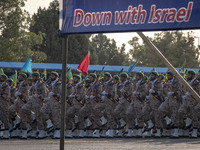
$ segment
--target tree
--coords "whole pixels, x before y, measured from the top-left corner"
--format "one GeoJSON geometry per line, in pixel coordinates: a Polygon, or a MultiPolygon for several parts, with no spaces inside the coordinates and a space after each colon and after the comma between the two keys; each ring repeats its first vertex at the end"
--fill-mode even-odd
{"type": "MultiPolygon", "coordinates": [[[[47,9],[45,8],[39,8],[37,12],[33,15],[32,20],[33,18],[33,22],[30,27],[30,31],[39,34],[40,32],[44,33],[43,39],[44,37],[44,39],[42,44],[38,45],[40,51],[42,51],[47,54],[47,58],[46,62],[55,63],[61,63],[62,59],[62,40],[59,36],[58,32],[59,26],[58,17],[59,19],[59,4],[58,0],[54,0],[47,9]]],[[[90,39],[90,35],[73,35],[69,36],[68,57],[68,63],[76,64],[80,63],[83,58],[84,58],[88,51],[91,51],[91,58],[96,58],[95,53],[93,49],[91,47],[89,37],[90,39]]],[[[91,59],[93,60],[91,61],[95,63],[95,59],[91,59]]]]}
{"type": "MultiPolygon", "coordinates": [[[[195,47],[194,42],[194,38],[193,34],[188,32],[186,36],[183,32],[179,31],[175,31],[171,32],[167,31],[166,32],[162,32],[157,34],[155,34],[153,40],[151,37],[150,39],[162,53],[172,64],[175,67],[181,67],[181,66],[186,59],[186,67],[190,67],[194,68],[199,66],[198,57],[199,52],[199,48],[195,47]]],[[[161,67],[165,67],[164,63],[161,62],[161,61],[151,50],[145,43],[141,44],[139,44],[139,40],[137,37],[133,37],[129,42],[129,43],[132,47],[132,48],[129,53],[135,59],[136,59],[140,56],[141,57],[140,61],[137,65],[153,67],[154,66],[161,67]]]]}
{"type": "Polygon", "coordinates": [[[91,40],[91,44],[93,49],[95,49],[97,57],[97,64],[102,65],[129,65],[129,57],[125,52],[125,44],[123,44],[121,48],[118,48],[114,39],[110,39],[106,37],[108,36],[102,34],[98,34],[94,36],[93,36],[91,40]]]}
{"type": "Polygon", "coordinates": [[[34,60],[38,62],[44,61],[46,57],[46,55],[36,49],[32,48],[34,47],[37,48],[36,44],[37,45],[41,43],[43,39],[42,36],[42,32],[37,35],[33,33],[28,31],[29,26],[31,21],[30,18],[29,14],[21,9],[25,4],[24,1],[26,0],[2,0],[4,1],[0,1],[0,10],[1,14],[0,15],[0,46],[1,44],[0,51],[1,55],[0,56],[0,61],[25,61],[30,54],[30,53],[35,52],[36,56],[39,55],[43,57],[35,57],[34,60]]]}

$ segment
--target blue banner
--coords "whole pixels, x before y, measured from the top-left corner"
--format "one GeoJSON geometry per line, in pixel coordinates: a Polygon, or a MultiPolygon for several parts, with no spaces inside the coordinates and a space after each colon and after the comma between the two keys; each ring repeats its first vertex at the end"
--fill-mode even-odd
{"type": "Polygon", "coordinates": [[[62,35],[69,34],[92,33],[100,33],[119,32],[142,31],[152,31],[167,30],[190,29],[200,29],[200,0],[63,0],[63,10],[59,12],[63,15],[62,22],[61,33],[62,35]]]}

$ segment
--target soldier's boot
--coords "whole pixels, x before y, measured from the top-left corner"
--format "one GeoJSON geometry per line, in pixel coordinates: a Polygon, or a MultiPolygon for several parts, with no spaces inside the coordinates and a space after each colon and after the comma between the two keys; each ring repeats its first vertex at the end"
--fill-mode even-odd
{"type": "Polygon", "coordinates": [[[171,119],[167,116],[163,119],[165,119],[167,127],[167,129],[169,129],[172,123],[171,119]]]}
{"type": "Polygon", "coordinates": [[[53,138],[55,139],[59,139],[60,137],[60,129],[59,131],[58,129],[54,131],[54,133],[53,138]]]}
{"type": "Polygon", "coordinates": [[[100,119],[101,119],[101,124],[102,126],[106,125],[108,121],[106,119],[103,115],[100,119]]]}
{"type": "Polygon", "coordinates": [[[117,133],[116,137],[122,137],[123,135],[123,129],[119,129],[117,133]]]}
{"type": "Polygon", "coordinates": [[[27,130],[26,129],[22,129],[21,134],[21,139],[27,139],[27,130]]]}
{"type": "Polygon", "coordinates": [[[151,137],[151,131],[145,131],[142,135],[144,138],[148,138],[151,137]]]}
{"type": "Polygon", "coordinates": [[[2,123],[0,127],[1,127],[0,130],[0,137],[3,137],[3,133],[5,132],[3,132],[5,129],[5,127],[3,123],[2,123]]]}
{"type": "Polygon", "coordinates": [[[198,136],[197,132],[199,131],[197,129],[193,129],[192,132],[191,138],[197,138],[198,136]]]}
{"type": "Polygon", "coordinates": [[[184,133],[183,129],[179,129],[179,137],[184,137],[184,133]]]}
{"type": "Polygon", "coordinates": [[[77,137],[82,138],[85,136],[85,131],[83,130],[79,130],[79,136],[77,137]]]}
{"type": "Polygon", "coordinates": [[[133,137],[133,130],[132,129],[128,129],[128,132],[125,137],[129,138],[133,137]]]}
{"type": "Polygon", "coordinates": [[[120,121],[120,127],[123,128],[126,126],[126,123],[122,117],[119,121],[120,121]]]}
{"type": "Polygon", "coordinates": [[[29,133],[29,137],[32,138],[36,138],[36,130],[31,130],[29,133]]]}
{"type": "Polygon", "coordinates": [[[147,131],[150,131],[154,126],[153,122],[150,120],[147,121],[148,124],[147,131]]]}
{"type": "Polygon", "coordinates": [[[38,139],[43,139],[47,137],[47,132],[44,130],[39,130],[38,139]]]}
{"type": "Polygon", "coordinates": [[[179,138],[179,130],[180,129],[176,128],[175,127],[174,132],[171,137],[172,138],[179,138]]]}
{"type": "Polygon", "coordinates": [[[92,123],[88,117],[85,121],[86,125],[87,128],[93,125],[92,124],[92,123]]]}
{"type": "Polygon", "coordinates": [[[2,139],[9,139],[10,137],[10,135],[9,130],[4,130],[3,133],[2,139]]]}
{"type": "Polygon", "coordinates": [[[156,133],[154,136],[156,138],[161,138],[161,129],[156,129],[157,132],[156,133]]]}
{"type": "Polygon", "coordinates": [[[13,129],[11,136],[9,137],[13,138],[17,138],[20,137],[20,133],[19,130],[15,129],[14,131],[13,129]]]}
{"type": "Polygon", "coordinates": [[[86,130],[86,137],[91,138],[93,135],[93,130],[86,130]]]}
{"type": "Polygon", "coordinates": [[[142,128],[139,128],[137,132],[136,138],[141,138],[142,136],[142,128]]]}
{"type": "Polygon", "coordinates": [[[189,118],[187,118],[184,120],[185,124],[185,129],[189,129],[190,128],[192,124],[192,120],[189,118]]]}
{"type": "Polygon", "coordinates": [[[93,133],[93,137],[95,138],[99,138],[100,137],[99,130],[100,129],[96,129],[93,133]]]}
{"type": "Polygon", "coordinates": [[[185,130],[183,130],[184,134],[184,137],[189,137],[189,129],[185,130]]]}
{"type": "Polygon", "coordinates": [[[18,128],[21,122],[21,120],[20,116],[17,115],[14,119],[13,123],[14,123],[13,129],[14,129],[18,128]]]}
{"type": "Polygon", "coordinates": [[[114,129],[110,129],[109,133],[108,133],[107,137],[112,138],[114,137],[114,129]]]}
{"type": "Polygon", "coordinates": [[[48,119],[47,121],[46,119],[46,123],[47,127],[46,125],[47,130],[51,130],[49,129],[53,128],[53,125],[50,119],[48,119]]]}
{"type": "Polygon", "coordinates": [[[105,138],[106,136],[106,130],[102,130],[101,133],[100,137],[105,138]]]}
{"type": "Polygon", "coordinates": [[[72,130],[66,130],[66,132],[65,137],[68,138],[72,138],[73,137],[72,134],[72,130]]]}

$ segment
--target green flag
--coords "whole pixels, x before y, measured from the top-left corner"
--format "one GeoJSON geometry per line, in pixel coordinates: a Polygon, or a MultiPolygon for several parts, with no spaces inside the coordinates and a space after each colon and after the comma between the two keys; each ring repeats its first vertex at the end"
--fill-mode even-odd
{"type": "Polygon", "coordinates": [[[103,66],[102,71],[99,77],[99,80],[102,80],[104,77],[104,68],[103,66]]]}
{"type": "Polygon", "coordinates": [[[10,79],[12,79],[14,83],[14,87],[18,86],[17,85],[17,71],[15,69],[15,73],[11,76],[10,75],[10,79]]]}
{"type": "Polygon", "coordinates": [[[69,68],[67,72],[67,77],[69,80],[71,84],[73,80],[73,74],[72,76],[71,68],[69,68]]]}
{"type": "Polygon", "coordinates": [[[4,74],[4,72],[2,68],[0,70],[0,75],[4,74]]]}
{"type": "Polygon", "coordinates": [[[186,59],[181,67],[182,74],[183,73],[185,73],[185,67],[186,59]]]}

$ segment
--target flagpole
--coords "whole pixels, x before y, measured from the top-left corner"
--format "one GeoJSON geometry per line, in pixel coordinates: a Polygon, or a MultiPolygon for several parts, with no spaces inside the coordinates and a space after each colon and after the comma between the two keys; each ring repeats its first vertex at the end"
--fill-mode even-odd
{"type": "Polygon", "coordinates": [[[194,99],[198,102],[200,102],[200,97],[196,92],[186,81],[177,71],[172,65],[165,57],[152,42],[141,32],[137,32],[137,33],[144,41],[153,51],[164,63],[177,78],[182,85],[185,85],[183,86],[187,89],[186,90],[190,92],[194,99]]]}
{"type": "Polygon", "coordinates": [[[64,150],[64,145],[65,135],[64,131],[65,133],[66,114],[65,116],[66,105],[65,101],[66,97],[66,70],[68,54],[68,39],[69,37],[67,36],[62,38],[62,91],[61,108],[61,121],[60,138],[60,150],[64,150]]]}

